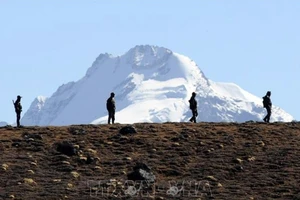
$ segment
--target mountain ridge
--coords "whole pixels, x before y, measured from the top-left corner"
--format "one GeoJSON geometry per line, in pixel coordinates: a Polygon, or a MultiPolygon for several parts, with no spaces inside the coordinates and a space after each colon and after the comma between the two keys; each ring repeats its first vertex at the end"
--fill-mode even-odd
{"type": "MultiPolygon", "coordinates": [[[[27,125],[62,125],[96,123],[106,123],[106,113],[105,102],[111,91],[115,92],[117,105],[116,122],[124,123],[145,122],[186,121],[190,115],[188,107],[188,100],[192,92],[196,91],[199,104],[199,119],[205,121],[237,121],[260,120],[264,114],[264,110],[258,97],[256,97],[235,84],[215,82],[207,78],[197,64],[189,58],[183,55],[173,52],[167,48],[147,45],[137,45],[129,50],[124,54],[120,56],[116,56],[106,53],[99,55],[87,71],[84,77],[75,82],[70,82],[59,87],[57,91],[42,104],[39,104],[38,113],[36,108],[38,102],[33,102],[30,108],[25,114],[22,119],[22,124],[27,125]]],[[[292,121],[293,117],[281,109],[274,106],[272,118],[273,121],[292,121]]]]}

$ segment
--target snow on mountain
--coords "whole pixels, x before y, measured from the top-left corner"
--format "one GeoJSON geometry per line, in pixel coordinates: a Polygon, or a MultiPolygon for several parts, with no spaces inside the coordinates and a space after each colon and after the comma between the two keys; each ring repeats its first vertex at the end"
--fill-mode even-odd
{"type": "Polygon", "coordinates": [[[24,115],[21,121],[21,123],[24,122],[27,124],[29,120],[31,125],[39,125],[40,122],[43,117],[44,116],[40,114],[43,113],[49,113],[43,109],[44,106],[47,100],[47,97],[43,96],[38,96],[38,97],[34,99],[34,100],[31,104],[31,105],[27,111],[24,115]]]}
{"type": "Polygon", "coordinates": [[[3,127],[8,125],[8,123],[3,121],[0,121],[0,127],[3,127]]]}
{"type": "MultiPolygon", "coordinates": [[[[76,82],[71,82],[60,86],[56,92],[49,98],[36,98],[22,119],[22,124],[27,125],[59,125],[82,124],[92,123],[95,124],[107,122],[106,100],[112,91],[116,94],[115,98],[117,106],[116,118],[116,122],[123,123],[181,121],[187,121],[191,114],[188,105],[188,100],[194,90],[197,94],[199,116],[197,120],[206,121],[236,121],[261,120],[265,114],[262,104],[262,99],[253,95],[234,84],[230,83],[218,83],[207,79],[196,63],[187,57],[171,51],[171,50],[161,47],[145,45],[140,45],[131,49],[122,56],[113,56],[107,53],[99,55],[87,72],[85,76],[76,82]]],[[[274,106],[271,121],[292,121],[293,117],[278,107],[274,106]]]]}

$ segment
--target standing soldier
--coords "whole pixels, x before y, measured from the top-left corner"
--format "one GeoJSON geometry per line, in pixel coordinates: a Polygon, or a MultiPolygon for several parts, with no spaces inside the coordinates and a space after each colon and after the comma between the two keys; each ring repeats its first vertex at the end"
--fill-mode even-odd
{"type": "Polygon", "coordinates": [[[110,120],[112,120],[112,124],[114,124],[115,118],[115,111],[116,109],[114,97],[116,95],[112,92],[110,97],[107,99],[106,108],[107,106],[108,116],[108,124],[110,124],[110,120]]]}
{"type": "Polygon", "coordinates": [[[196,93],[194,92],[193,91],[192,96],[189,101],[190,105],[190,108],[192,112],[193,117],[192,115],[192,118],[188,121],[196,123],[196,117],[198,116],[197,107],[197,102],[195,98],[196,97],[196,93]]]}
{"type": "Polygon", "coordinates": [[[21,102],[20,102],[22,97],[19,95],[18,94],[17,99],[14,103],[14,100],[13,102],[16,114],[16,119],[17,117],[16,123],[17,121],[17,127],[20,127],[20,118],[22,110],[22,107],[21,102]]]}
{"type": "Polygon", "coordinates": [[[270,118],[271,114],[271,110],[272,104],[270,97],[271,96],[271,92],[269,90],[263,98],[263,103],[264,109],[265,107],[267,111],[267,115],[265,116],[263,120],[268,123],[269,123],[270,118]]]}

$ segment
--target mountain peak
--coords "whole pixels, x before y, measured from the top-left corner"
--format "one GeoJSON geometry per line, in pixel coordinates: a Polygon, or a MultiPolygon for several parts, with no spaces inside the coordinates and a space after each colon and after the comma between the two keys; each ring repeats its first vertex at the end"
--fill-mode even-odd
{"type": "MultiPolygon", "coordinates": [[[[187,121],[190,115],[189,105],[188,101],[193,91],[197,93],[199,120],[206,121],[236,121],[261,120],[265,114],[259,98],[245,91],[241,88],[234,84],[219,83],[208,80],[194,61],[188,57],[177,53],[163,47],[144,45],[137,45],[121,56],[113,56],[107,53],[98,56],[91,67],[87,71],[86,76],[75,82],[70,82],[59,87],[55,93],[48,99],[39,96],[33,103],[23,117],[21,123],[25,125],[62,125],[96,123],[107,123],[107,118],[106,101],[109,95],[112,91],[116,94],[115,99],[117,103],[116,122],[123,123],[148,122],[163,122],[170,121],[174,122],[187,121]]],[[[293,117],[274,105],[272,116],[272,121],[291,121],[293,117]]]]}
{"type": "Polygon", "coordinates": [[[130,52],[141,53],[148,54],[157,55],[158,51],[160,53],[166,52],[164,53],[169,53],[173,52],[171,50],[164,47],[162,47],[154,45],[136,45],[135,47],[131,48],[128,52],[128,53],[130,52]]]}
{"type": "Polygon", "coordinates": [[[131,48],[124,56],[128,57],[126,58],[128,63],[133,65],[134,68],[141,68],[139,67],[147,68],[151,67],[151,66],[168,58],[173,52],[167,48],[155,46],[145,45],[138,45],[133,48],[131,48]]]}

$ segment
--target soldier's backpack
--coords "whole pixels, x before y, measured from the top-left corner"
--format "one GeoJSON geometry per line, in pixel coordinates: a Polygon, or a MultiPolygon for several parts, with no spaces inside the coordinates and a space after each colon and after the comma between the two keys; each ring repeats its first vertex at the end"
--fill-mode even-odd
{"type": "Polygon", "coordinates": [[[266,96],[264,96],[263,99],[263,106],[265,109],[268,105],[268,101],[266,96]]]}

